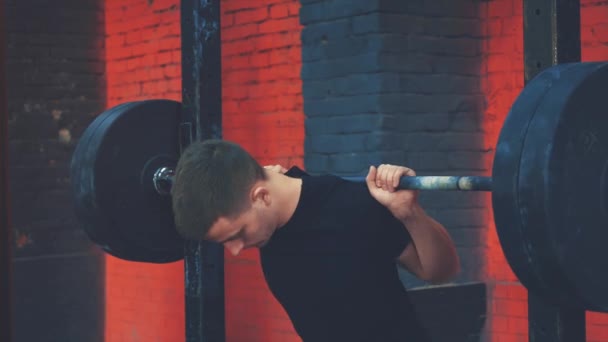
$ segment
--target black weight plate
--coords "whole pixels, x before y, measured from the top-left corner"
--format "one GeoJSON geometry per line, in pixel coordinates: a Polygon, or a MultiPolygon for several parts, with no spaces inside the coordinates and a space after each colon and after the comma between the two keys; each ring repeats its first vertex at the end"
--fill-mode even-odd
{"type": "Polygon", "coordinates": [[[559,274],[552,286],[573,296],[559,299],[563,304],[576,306],[589,310],[606,312],[608,307],[608,258],[604,254],[608,240],[608,222],[602,202],[606,194],[606,170],[608,163],[608,99],[605,94],[608,87],[608,63],[578,63],[562,73],[560,80],[551,88],[551,96],[546,96],[530,124],[522,156],[519,190],[521,202],[522,218],[541,254],[553,256],[544,265],[559,274]]]}
{"type": "Polygon", "coordinates": [[[526,226],[520,218],[519,195],[518,191],[520,162],[525,139],[528,132],[528,126],[543,99],[550,91],[553,84],[560,78],[561,68],[569,67],[565,66],[558,69],[548,69],[539,74],[526,85],[512,106],[505,120],[497,142],[492,174],[493,181],[492,190],[492,203],[496,228],[503,252],[511,268],[522,284],[529,290],[539,295],[548,296],[546,290],[550,282],[542,271],[543,265],[536,252],[531,240],[526,226]]]}
{"type": "Polygon", "coordinates": [[[174,167],[178,158],[178,131],[180,103],[168,100],[150,100],[123,104],[100,114],[85,131],[74,152],[71,165],[71,177],[76,213],[89,237],[107,253],[125,260],[156,263],[174,262],[183,258],[184,242],[174,228],[170,197],[157,194],[153,189],[151,175],[156,168],[163,166],[174,167]]]}
{"type": "MultiPolygon", "coordinates": [[[[93,210],[82,210],[81,206],[90,205],[91,199],[87,198],[92,194],[81,187],[94,187],[93,179],[89,177],[91,174],[82,172],[80,165],[93,162],[91,158],[95,157],[94,153],[88,153],[87,149],[89,148],[91,139],[95,137],[95,133],[100,125],[109,118],[113,117],[116,113],[132,107],[135,103],[122,103],[105,111],[97,116],[88,126],[83,133],[80,138],[72,156],[70,173],[70,177],[74,198],[76,201],[75,205],[76,213],[81,222],[85,222],[98,219],[98,214],[93,210]]],[[[106,245],[109,238],[104,230],[90,230],[83,226],[89,237],[93,241],[99,245],[106,245]]]]}

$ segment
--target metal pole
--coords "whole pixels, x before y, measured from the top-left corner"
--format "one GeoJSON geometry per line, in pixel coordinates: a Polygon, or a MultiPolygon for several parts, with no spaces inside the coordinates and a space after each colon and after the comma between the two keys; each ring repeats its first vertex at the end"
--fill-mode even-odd
{"type": "MultiPolygon", "coordinates": [[[[524,79],[526,83],[532,79],[545,68],[560,64],[575,62],[580,62],[581,58],[580,27],[580,0],[523,0],[524,29],[524,79]]],[[[556,306],[547,302],[535,294],[528,291],[528,302],[529,342],[582,342],[586,341],[585,320],[585,311],[581,309],[576,309],[556,306]]]]}
{"type": "MultiPolygon", "coordinates": [[[[181,5],[182,56],[182,89],[183,103],[180,134],[180,144],[183,150],[192,140],[221,139],[221,108],[221,47],[220,24],[220,0],[182,0],[181,5]]],[[[207,242],[196,242],[188,241],[185,246],[186,342],[225,342],[224,262],[223,248],[219,245],[207,242]]]]}
{"type": "Polygon", "coordinates": [[[523,0],[524,38],[524,70],[526,83],[533,78],[541,71],[546,68],[554,65],[573,62],[580,62],[581,58],[580,27],[580,0],[523,0]]]}

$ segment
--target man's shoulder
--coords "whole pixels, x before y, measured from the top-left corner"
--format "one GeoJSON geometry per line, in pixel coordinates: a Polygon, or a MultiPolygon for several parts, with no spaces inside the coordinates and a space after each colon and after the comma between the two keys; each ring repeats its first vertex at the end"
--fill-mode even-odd
{"type": "Polygon", "coordinates": [[[296,166],[294,166],[284,174],[289,177],[298,178],[302,179],[302,199],[307,202],[312,201],[319,203],[319,202],[333,197],[332,195],[340,194],[339,190],[343,187],[345,180],[340,177],[330,174],[310,174],[296,166]]]}
{"type": "MultiPolygon", "coordinates": [[[[310,232],[317,230],[332,231],[341,229],[347,226],[352,230],[361,225],[369,226],[373,223],[384,222],[384,218],[388,216],[386,208],[376,201],[370,193],[366,183],[345,179],[339,176],[331,174],[325,174],[311,175],[297,168],[289,169],[290,174],[295,175],[302,172],[302,191],[295,217],[291,222],[306,226],[305,231],[310,232]]],[[[294,233],[301,229],[291,229],[294,233]]]]}

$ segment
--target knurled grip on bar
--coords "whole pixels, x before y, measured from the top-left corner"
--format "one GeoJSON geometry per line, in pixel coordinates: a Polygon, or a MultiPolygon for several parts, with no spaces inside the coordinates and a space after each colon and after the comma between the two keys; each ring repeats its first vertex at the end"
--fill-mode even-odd
{"type": "MultiPolygon", "coordinates": [[[[470,176],[405,176],[400,179],[400,183],[397,189],[422,190],[445,190],[468,191],[492,191],[492,177],[470,176]]],[[[347,180],[357,182],[365,182],[365,177],[342,177],[347,180]]]]}

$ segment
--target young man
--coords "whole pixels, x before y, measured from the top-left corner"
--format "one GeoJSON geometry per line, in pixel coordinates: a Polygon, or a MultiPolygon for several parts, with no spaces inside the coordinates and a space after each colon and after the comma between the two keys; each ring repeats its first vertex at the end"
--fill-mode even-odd
{"type": "Polygon", "coordinates": [[[271,291],[287,312],[297,332],[305,342],[328,341],[429,341],[416,318],[406,291],[399,279],[396,264],[403,267],[421,279],[433,283],[446,282],[459,271],[459,262],[453,242],[444,228],[425,213],[417,201],[417,191],[395,190],[401,176],[414,176],[415,172],[407,167],[389,165],[371,166],[365,183],[350,182],[332,175],[311,176],[296,167],[286,170],[279,166],[263,168],[243,149],[234,143],[218,140],[192,143],[184,152],[178,162],[172,191],[173,207],[177,229],[184,238],[214,241],[222,244],[234,255],[247,248],[259,247],[264,275],[271,291]]]}

